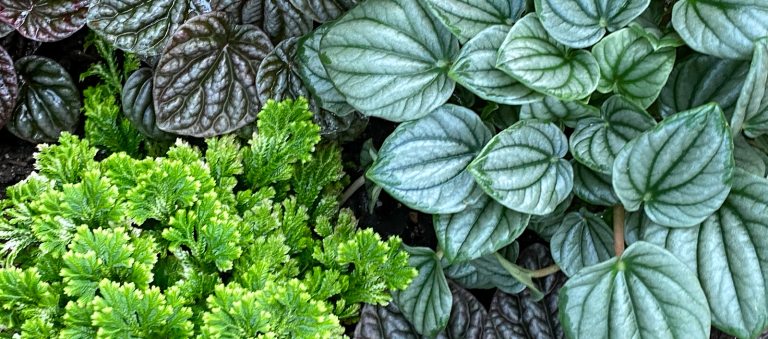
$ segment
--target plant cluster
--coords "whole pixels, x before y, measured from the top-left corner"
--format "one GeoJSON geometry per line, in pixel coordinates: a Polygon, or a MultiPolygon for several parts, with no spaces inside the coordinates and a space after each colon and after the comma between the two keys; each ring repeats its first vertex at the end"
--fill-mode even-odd
{"type": "Polygon", "coordinates": [[[397,308],[417,332],[430,337],[457,324],[449,324],[454,299],[447,277],[473,288],[535,288],[531,279],[541,274],[515,265],[516,240],[525,229],[531,229],[550,242],[550,252],[559,268],[571,278],[559,292],[559,315],[565,335],[574,338],[708,338],[712,326],[737,337],[755,337],[768,327],[768,182],[766,169],[768,162],[768,3],[756,0],[734,1],[708,0],[655,1],[535,0],[532,7],[525,0],[368,0],[304,37],[298,46],[299,70],[321,107],[334,111],[358,110],[364,114],[403,123],[386,139],[365,176],[405,205],[433,216],[439,249],[407,248],[420,273],[409,288],[394,295],[397,308]]]}
{"type": "Polygon", "coordinates": [[[416,274],[395,236],[384,241],[370,229],[360,230],[350,210],[340,210],[338,200],[345,182],[338,147],[331,143],[320,143],[320,127],[314,124],[306,100],[267,101],[258,121],[259,134],[242,147],[234,136],[207,139],[204,152],[179,140],[163,157],[136,159],[121,151],[96,162],[96,149],[86,141],[64,132],[57,145],[42,145],[35,156],[37,172],[8,190],[8,199],[0,201],[0,308],[0,337],[16,335],[39,338],[105,338],[124,337],[169,338],[204,337],[327,338],[344,336],[341,324],[356,321],[363,303],[386,304],[391,298],[389,291],[404,289],[416,274]]]}

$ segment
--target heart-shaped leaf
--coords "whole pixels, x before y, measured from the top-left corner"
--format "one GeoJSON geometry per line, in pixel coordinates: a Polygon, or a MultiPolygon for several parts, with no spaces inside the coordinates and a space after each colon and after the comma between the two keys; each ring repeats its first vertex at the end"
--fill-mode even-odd
{"type": "Polygon", "coordinates": [[[725,60],[700,54],[696,54],[677,64],[671,74],[659,97],[661,114],[666,116],[693,108],[711,102],[717,102],[728,118],[732,115],[746,75],[749,70],[749,63],[743,61],[725,60]]]}
{"type": "Polygon", "coordinates": [[[593,171],[577,162],[571,161],[574,172],[574,186],[573,190],[574,194],[584,201],[594,205],[603,206],[614,206],[621,203],[613,190],[611,176],[593,171]]]}
{"type": "Polygon", "coordinates": [[[312,20],[310,16],[300,11],[288,1],[282,0],[262,0],[264,9],[262,29],[270,37],[271,41],[275,44],[287,39],[304,35],[312,30],[312,20]]]}
{"type": "Polygon", "coordinates": [[[567,337],[576,338],[625,338],[629,337],[646,338],[705,338],[709,336],[711,319],[706,297],[694,273],[666,250],[646,242],[639,241],[628,247],[622,256],[584,269],[570,279],[560,291],[560,310],[563,329],[567,337]]]}
{"type": "Polygon", "coordinates": [[[379,157],[365,175],[399,201],[412,208],[426,213],[437,214],[447,214],[459,212],[470,206],[483,195],[466,168],[492,136],[490,131],[475,113],[463,107],[448,104],[439,108],[433,113],[416,121],[402,124],[386,139],[379,152],[379,157]]]}
{"type": "MultiPolygon", "coordinates": [[[[500,263],[495,254],[490,254],[470,261],[454,263],[444,268],[444,272],[446,276],[466,288],[473,289],[488,289],[497,288],[507,293],[517,293],[525,289],[525,286],[514,278],[500,263]]],[[[518,257],[519,247],[516,242],[498,251],[508,262],[515,262],[518,257]]]]}
{"type": "Polygon", "coordinates": [[[527,6],[526,0],[483,0],[479,1],[461,0],[426,0],[427,6],[431,11],[453,34],[459,38],[460,42],[464,43],[476,36],[482,31],[494,25],[500,25],[511,26],[517,19],[521,17],[527,6]]]}
{"type": "Polygon", "coordinates": [[[449,75],[452,79],[483,99],[507,105],[518,105],[542,100],[544,96],[520,83],[495,67],[498,51],[509,31],[509,27],[496,25],[488,28],[480,32],[463,46],[456,61],[452,66],[449,75]]]}
{"type": "Polygon", "coordinates": [[[591,0],[535,0],[536,11],[543,25],[549,34],[561,43],[574,48],[583,48],[591,46],[600,40],[607,31],[617,31],[628,24],[642,13],[650,5],[651,0],[619,0],[613,1],[591,0]]]}
{"type": "Polygon", "coordinates": [[[134,53],[144,55],[157,55],[162,51],[174,33],[187,17],[189,6],[187,1],[169,0],[101,0],[95,2],[88,12],[88,26],[118,48],[134,53]]]}
{"type": "Polygon", "coordinates": [[[73,34],[85,25],[89,0],[0,0],[0,20],[12,26],[23,36],[30,39],[43,42],[59,41],[73,34]]]}
{"type": "Polygon", "coordinates": [[[732,120],[732,131],[737,134],[742,127],[747,136],[754,137],[768,133],[768,92],[766,89],[768,82],[768,39],[761,39],[755,43],[754,54],[751,63],[750,68],[736,104],[732,120]]]}
{"type": "Polygon", "coordinates": [[[527,214],[543,215],[554,211],[555,207],[569,195],[573,186],[573,173],[571,165],[563,158],[567,152],[567,139],[561,130],[553,124],[532,120],[519,122],[493,137],[468,168],[470,172],[485,192],[506,207],[527,214]]]}
{"type": "Polygon", "coordinates": [[[353,7],[360,1],[357,0],[289,0],[298,10],[306,15],[309,15],[313,20],[321,23],[334,20],[353,7]]]}
{"type": "Polygon", "coordinates": [[[266,102],[270,99],[278,101],[285,99],[295,99],[301,96],[305,97],[309,97],[309,92],[303,84],[299,75],[295,72],[296,66],[294,62],[296,55],[297,44],[298,38],[290,38],[280,42],[264,59],[259,66],[256,79],[257,88],[260,102],[266,102]]]}
{"type": "Polygon", "coordinates": [[[544,100],[528,104],[521,106],[520,113],[520,120],[526,120],[535,119],[552,122],[561,122],[569,127],[574,128],[581,119],[588,117],[600,117],[600,110],[596,107],[585,104],[579,101],[562,101],[551,96],[545,96],[544,100]]]}
{"type": "Polygon", "coordinates": [[[320,60],[320,41],[331,25],[324,25],[319,27],[309,34],[299,40],[297,54],[297,72],[302,78],[305,85],[312,94],[320,107],[342,117],[354,112],[354,108],[347,103],[345,98],[334,86],[330,80],[325,69],[320,60]]]}
{"type": "Polygon", "coordinates": [[[562,271],[569,276],[573,276],[583,268],[595,265],[609,259],[613,256],[613,235],[611,229],[600,216],[592,213],[583,208],[577,212],[572,212],[566,215],[560,226],[551,239],[551,246],[552,256],[562,271]]]}
{"type": "Polygon", "coordinates": [[[613,185],[616,193],[628,211],[637,211],[643,203],[645,212],[652,221],[670,227],[688,227],[700,223],[718,209],[727,196],[731,186],[731,178],[734,165],[733,154],[733,143],[729,128],[722,112],[716,104],[708,104],[694,109],[676,114],[667,118],[654,128],[628,143],[617,156],[613,166],[613,185]]]}
{"type": "Polygon", "coordinates": [[[573,50],[561,44],[549,36],[536,15],[532,13],[517,21],[508,34],[499,51],[496,66],[500,69],[527,86],[542,93],[556,97],[563,100],[575,100],[582,99],[588,96],[596,89],[600,74],[599,67],[594,57],[590,52],[583,50],[573,50]]]}
{"type": "Polygon", "coordinates": [[[400,309],[403,315],[413,326],[418,333],[431,337],[444,329],[448,323],[453,301],[452,295],[440,264],[440,260],[431,249],[422,247],[411,247],[403,245],[404,250],[410,254],[408,261],[410,266],[415,267],[419,273],[405,290],[393,292],[393,300],[400,309]]]}
{"type": "Polygon", "coordinates": [[[637,29],[625,28],[609,35],[594,46],[592,51],[600,67],[601,76],[598,85],[597,90],[603,93],[614,92],[620,94],[644,108],[648,107],[655,101],[665,84],[673,68],[675,57],[675,48],[655,49],[649,40],[640,34],[637,29]]]}
{"type": "Polygon", "coordinates": [[[133,73],[126,81],[122,90],[122,105],[123,111],[130,122],[137,129],[144,135],[153,139],[164,140],[173,139],[172,135],[157,128],[153,97],[153,71],[149,68],[141,68],[133,73]]]}
{"type": "Polygon", "coordinates": [[[743,0],[739,1],[717,0],[681,0],[675,4],[672,14],[672,23],[675,29],[690,47],[700,52],[722,58],[739,59],[749,59],[752,55],[755,40],[768,36],[768,3],[761,0],[743,0]]]}
{"type": "Polygon", "coordinates": [[[47,142],[55,142],[63,131],[74,132],[80,115],[81,102],[79,93],[70,76],[62,66],[50,59],[37,56],[29,56],[16,61],[15,68],[19,78],[19,94],[13,116],[7,125],[8,130],[20,138],[34,143],[47,142]]]}
{"type": "Polygon", "coordinates": [[[272,48],[267,36],[255,26],[246,25],[240,26],[232,24],[224,13],[215,12],[198,16],[188,21],[177,30],[158,63],[154,79],[154,95],[157,126],[164,131],[199,137],[207,137],[231,132],[255,120],[261,105],[258,99],[255,81],[258,66],[272,48]]]}
{"type": "Polygon", "coordinates": [[[447,76],[448,66],[459,52],[457,39],[424,9],[418,0],[376,0],[363,2],[338,20],[321,39],[321,60],[332,82],[353,107],[365,114],[393,121],[413,120],[426,115],[447,101],[456,85],[447,76]]]}
{"type": "Polygon", "coordinates": [[[0,128],[2,128],[11,117],[12,115],[18,94],[18,81],[13,61],[6,51],[0,46],[0,128]]]}
{"type": "Polygon", "coordinates": [[[601,118],[587,118],[580,121],[571,135],[569,145],[573,157],[582,164],[595,171],[605,174],[610,175],[612,170],[614,161],[620,150],[630,141],[656,125],[656,121],[642,108],[619,95],[614,95],[604,102],[601,108],[601,118]]]}

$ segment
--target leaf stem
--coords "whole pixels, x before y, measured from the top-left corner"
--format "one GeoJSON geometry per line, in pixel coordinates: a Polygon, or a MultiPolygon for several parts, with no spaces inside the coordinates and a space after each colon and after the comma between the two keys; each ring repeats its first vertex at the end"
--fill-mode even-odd
{"type": "Polygon", "coordinates": [[[552,265],[539,269],[530,272],[531,277],[534,278],[542,278],[560,271],[560,267],[556,264],[552,264],[552,265]]]}
{"type": "Polygon", "coordinates": [[[344,205],[349,198],[359,189],[365,184],[366,179],[364,174],[363,174],[354,181],[344,192],[341,198],[340,205],[344,205]]]}
{"type": "Polygon", "coordinates": [[[616,205],[613,209],[613,219],[614,241],[614,247],[616,256],[619,257],[623,254],[625,248],[624,229],[624,225],[625,211],[623,205],[616,205]]]}

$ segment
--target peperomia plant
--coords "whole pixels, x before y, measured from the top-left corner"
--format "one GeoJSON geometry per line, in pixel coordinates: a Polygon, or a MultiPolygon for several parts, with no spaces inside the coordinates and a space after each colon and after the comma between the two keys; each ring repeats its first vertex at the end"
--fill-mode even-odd
{"type": "Polygon", "coordinates": [[[342,111],[355,109],[367,115],[402,122],[384,142],[365,176],[407,206],[433,215],[439,249],[407,248],[419,273],[413,285],[395,296],[398,317],[405,317],[416,332],[433,337],[449,326],[453,296],[447,277],[473,288],[503,287],[505,279],[494,279],[498,268],[540,297],[531,278],[554,271],[554,267],[533,271],[515,265],[509,248],[527,227],[550,242],[550,252],[560,270],[571,278],[559,292],[559,314],[565,336],[576,338],[708,338],[711,326],[738,337],[755,337],[768,327],[768,245],[764,241],[768,225],[768,192],[766,140],[768,105],[768,5],[763,1],[535,0],[532,7],[522,0],[432,1],[403,0],[368,0],[299,41],[299,71],[322,107],[342,111]]]}

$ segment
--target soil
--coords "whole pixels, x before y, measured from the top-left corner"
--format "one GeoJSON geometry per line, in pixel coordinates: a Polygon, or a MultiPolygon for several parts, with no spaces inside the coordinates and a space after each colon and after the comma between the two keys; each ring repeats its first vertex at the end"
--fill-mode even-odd
{"type": "Polygon", "coordinates": [[[0,131],[0,199],[6,198],[6,188],[26,178],[33,170],[34,161],[33,154],[36,149],[35,145],[21,140],[15,137],[5,130],[0,131]]]}

